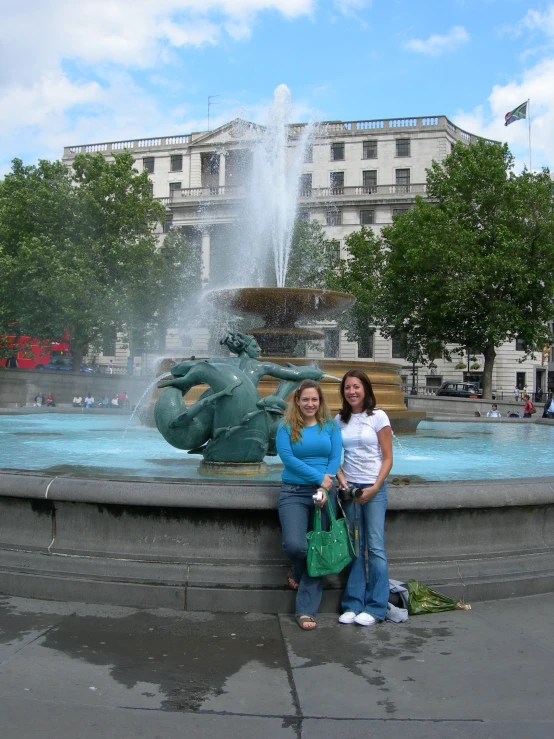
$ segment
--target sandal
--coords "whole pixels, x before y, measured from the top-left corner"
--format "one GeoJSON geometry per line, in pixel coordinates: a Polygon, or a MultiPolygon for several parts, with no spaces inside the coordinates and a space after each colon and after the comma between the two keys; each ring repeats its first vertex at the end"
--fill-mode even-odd
{"type": "Polygon", "coordinates": [[[295,581],[292,574],[292,570],[289,570],[287,574],[287,585],[291,590],[296,591],[297,591],[299,587],[299,583],[295,581]]]}
{"type": "Polygon", "coordinates": [[[306,631],[310,631],[316,628],[318,622],[314,618],[308,615],[299,615],[301,616],[296,616],[296,620],[301,629],[306,631]]]}

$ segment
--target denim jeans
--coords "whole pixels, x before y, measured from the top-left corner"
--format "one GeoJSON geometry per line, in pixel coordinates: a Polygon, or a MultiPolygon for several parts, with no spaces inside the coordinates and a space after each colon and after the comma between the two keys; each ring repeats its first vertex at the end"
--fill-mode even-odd
{"type": "MultiPolygon", "coordinates": [[[[351,566],[346,587],[342,599],[342,612],[351,611],[356,613],[365,612],[381,621],[385,619],[389,594],[388,566],[385,549],[384,536],[384,525],[387,503],[387,493],[386,482],[383,483],[379,491],[370,501],[362,505],[347,501],[342,505],[351,527],[357,512],[359,525],[360,556],[354,560],[351,566]],[[366,574],[366,556],[367,558],[367,577],[366,574]]],[[[356,483],[357,487],[370,487],[372,483],[356,483]]]]}
{"type": "MultiPolygon", "coordinates": [[[[316,487],[312,485],[295,485],[282,483],[278,507],[280,521],[282,529],[282,544],[285,555],[292,561],[292,576],[299,585],[296,597],[296,616],[307,615],[316,618],[322,595],[322,577],[309,577],[306,567],[307,543],[306,533],[312,529],[315,506],[311,497],[316,491],[316,487]]],[[[327,530],[329,526],[329,519],[325,505],[322,510],[322,527],[327,530]]],[[[334,497],[331,493],[330,498],[332,502],[334,497]]]]}

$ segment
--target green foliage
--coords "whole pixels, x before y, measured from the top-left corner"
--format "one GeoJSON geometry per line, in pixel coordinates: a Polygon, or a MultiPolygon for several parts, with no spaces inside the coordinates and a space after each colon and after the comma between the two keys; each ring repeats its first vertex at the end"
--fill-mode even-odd
{"type": "Polygon", "coordinates": [[[132,330],[146,335],[158,321],[165,322],[181,278],[185,244],[159,247],[154,227],[165,217],[164,208],[152,198],[146,173],[138,173],[128,152],[122,152],[109,161],[100,154],[76,156],[72,172],[61,162],[40,161],[37,166],[24,166],[20,160],[14,160],[12,170],[0,183],[0,263],[3,279],[0,283],[0,331],[14,330],[40,338],[58,338],[70,333],[75,369],[87,344],[99,348],[103,337],[132,330]]]}
{"type": "Polygon", "coordinates": [[[340,327],[346,330],[348,339],[355,342],[373,330],[381,317],[380,294],[380,283],[385,257],[381,240],[368,228],[364,226],[360,231],[349,234],[345,239],[345,246],[349,258],[340,260],[335,269],[329,269],[326,275],[326,282],[330,288],[350,293],[356,298],[356,302],[350,310],[338,318],[340,327]]]}
{"type": "MultiPolygon", "coordinates": [[[[515,175],[512,171],[513,159],[506,145],[481,142],[467,146],[459,143],[442,163],[435,162],[427,172],[428,201],[417,197],[414,207],[383,230],[380,239],[352,234],[346,243],[352,261],[342,264],[337,277],[340,287],[354,293],[359,300],[355,309],[365,320],[377,322],[385,336],[406,335],[410,352],[419,359],[441,353],[449,359],[445,344],[454,344],[484,355],[484,395],[489,396],[492,389],[492,373],[497,346],[516,337],[524,338],[529,353],[541,350],[552,338],[547,324],[554,319],[554,223],[552,207],[552,183],[548,171],[515,175]]],[[[360,330],[359,322],[354,324],[354,334],[360,330]]]]}
{"type": "Polygon", "coordinates": [[[316,221],[308,222],[298,219],[295,224],[286,278],[286,287],[302,287],[323,288],[327,287],[327,279],[329,275],[329,270],[335,268],[340,258],[339,252],[340,246],[339,242],[335,240],[326,240],[324,230],[320,223],[316,221]]]}

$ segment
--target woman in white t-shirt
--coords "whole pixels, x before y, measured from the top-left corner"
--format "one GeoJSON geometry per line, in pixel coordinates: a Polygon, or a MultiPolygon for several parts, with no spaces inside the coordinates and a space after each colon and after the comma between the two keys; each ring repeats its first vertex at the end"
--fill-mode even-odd
{"type": "Polygon", "coordinates": [[[388,566],[384,542],[384,525],[387,502],[386,478],[392,467],[392,434],[389,419],[385,412],[375,408],[376,401],[369,378],[363,371],[355,369],[344,374],[340,389],[342,407],[336,419],[342,434],[344,459],[337,476],[340,487],[345,488],[350,484],[362,489],[362,495],[353,501],[345,501],[344,506],[347,517],[352,527],[357,516],[359,529],[360,556],[352,563],[342,600],[342,614],[339,618],[339,623],[368,626],[385,619],[389,594],[388,566]]]}

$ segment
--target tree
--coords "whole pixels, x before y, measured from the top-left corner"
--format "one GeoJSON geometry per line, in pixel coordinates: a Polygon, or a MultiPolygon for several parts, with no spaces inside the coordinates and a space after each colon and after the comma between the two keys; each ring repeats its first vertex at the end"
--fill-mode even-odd
{"type": "Polygon", "coordinates": [[[322,225],[317,221],[308,222],[298,219],[295,224],[287,270],[285,287],[301,287],[324,288],[328,287],[327,278],[338,265],[340,244],[337,240],[327,240],[322,225]]]}
{"type": "Polygon", "coordinates": [[[339,261],[335,269],[329,269],[326,275],[326,282],[330,288],[350,293],[357,299],[351,309],[338,317],[339,326],[346,330],[348,339],[352,341],[359,341],[365,336],[374,332],[376,324],[380,322],[381,311],[380,300],[380,283],[385,254],[381,240],[369,229],[364,226],[360,231],[350,233],[345,239],[345,247],[348,257],[339,261]]]}
{"type": "MultiPolygon", "coordinates": [[[[164,208],[152,198],[147,175],[134,169],[132,156],[127,152],[114,154],[113,161],[106,160],[101,154],[76,156],[72,173],[63,163],[40,161],[37,166],[24,167],[20,160],[14,160],[12,171],[0,184],[0,257],[6,265],[6,280],[0,295],[0,328],[16,324],[18,332],[42,338],[57,338],[69,333],[74,371],[79,371],[83,351],[88,345],[101,346],[103,337],[134,325],[133,309],[140,303],[140,291],[144,284],[144,275],[155,273],[159,259],[155,226],[164,216],[164,208]]],[[[153,301],[144,300],[154,312],[153,301]]],[[[139,320],[147,320],[144,310],[139,320]]]]}
{"type": "Polygon", "coordinates": [[[427,201],[417,197],[413,209],[393,219],[393,224],[384,228],[379,239],[363,229],[347,238],[348,260],[342,263],[335,278],[335,286],[351,291],[358,299],[350,326],[351,338],[357,338],[369,321],[379,325],[384,336],[404,337],[411,356],[420,360],[441,355],[450,358],[447,344],[484,354],[483,392],[485,397],[491,397],[493,368],[497,349],[505,341],[523,338],[528,355],[540,350],[553,339],[548,324],[554,319],[554,222],[552,206],[552,183],[549,172],[513,174],[513,158],[506,145],[480,141],[469,146],[459,143],[442,163],[435,162],[427,172],[427,201]]]}

